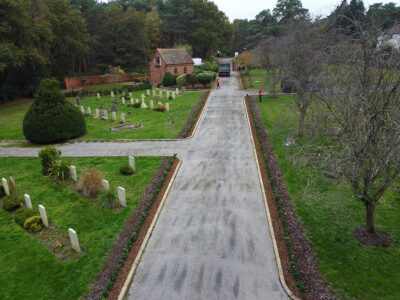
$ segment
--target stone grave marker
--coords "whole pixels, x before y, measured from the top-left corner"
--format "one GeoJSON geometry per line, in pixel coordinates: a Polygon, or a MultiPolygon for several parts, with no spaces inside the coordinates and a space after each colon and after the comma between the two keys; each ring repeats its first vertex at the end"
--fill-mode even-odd
{"type": "Polygon", "coordinates": [[[133,97],[133,93],[131,92],[129,92],[129,97],[132,98],[133,97]]]}
{"type": "Polygon", "coordinates": [[[139,103],[139,99],[136,99],[136,103],[139,103]]]}
{"type": "Polygon", "coordinates": [[[109,189],[109,181],[103,179],[102,182],[103,189],[108,191],[109,189]]]}
{"type": "Polygon", "coordinates": [[[37,206],[39,207],[39,212],[42,219],[42,223],[43,223],[45,227],[49,227],[49,225],[46,212],[45,207],[42,205],[37,206]]]}
{"type": "Polygon", "coordinates": [[[83,106],[80,106],[82,114],[85,114],[85,111],[83,106]]]}
{"type": "Polygon", "coordinates": [[[133,156],[129,156],[129,165],[134,172],[136,172],[135,163],[135,158],[133,156]]]}
{"type": "Polygon", "coordinates": [[[97,99],[100,100],[100,93],[97,93],[97,99]]]}
{"type": "Polygon", "coordinates": [[[9,179],[10,186],[11,190],[11,192],[15,198],[19,200],[20,199],[19,196],[17,188],[14,180],[12,176],[10,176],[9,179]]]}
{"type": "Polygon", "coordinates": [[[175,91],[176,95],[179,95],[179,89],[177,87],[175,91]]]}
{"type": "Polygon", "coordinates": [[[134,102],[133,98],[130,98],[130,102],[132,106],[134,103],[134,102]]]}
{"type": "Polygon", "coordinates": [[[121,113],[121,122],[123,123],[127,122],[125,120],[125,114],[123,113],[121,113]]]}
{"type": "Polygon", "coordinates": [[[74,179],[72,180],[76,182],[78,181],[77,176],[76,167],[74,166],[70,166],[70,168],[71,178],[74,179]]]}
{"type": "Polygon", "coordinates": [[[112,113],[112,120],[115,121],[116,121],[116,113],[114,110],[112,113]]]}
{"type": "Polygon", "coordinates": [[[90,117],[91,115],[91,109],[89,106],[87,109],[87,115],[88,113],[90,117]]]}
{"type": "Polygon", "coordinates": [[[4,178],[2,178],[2,184],[6,195],[10,195],[8,184],[7,180],[4,178]]]}
{"type": "Polygon", "coordinates": [[[151,90],[147,89],[147,95],[150,96],[150,91],[151,90]]]}
{"type": "Polygon", "coordinates": [[[79,106],[81,105],[80,102],[79,98],[80,97],[76,96],[76,105],[79,106]]]}
{"type": "Polygon", "coordinates": [[[170,93],[170,91],[166,91],[166,98],[169,99],[170,93]]]}
{"type": "Polygon", "coordinates": [[[123,98],[125,95],[125,91],[123,91],[122,94],[123,98]]]}
{"type": "Polygon", "coordinates": [[[126,98],[122,97],[122,104],[125,105],[125,99],[126,98]]]}
{"type": "Polygon", "coordinates": [[[115,92],[111,91],[111,98],[114,98],[114,93],[115,92]]]}
{"type": "Polygon", "coordinates": [[[33,208],[32,209],[32,204],[30,196],[28,194],[24,194],[25,201],[26,203],[26,207],[32,210],[33,208]]]}
{"type": "Polygon", "coordinates": [[[176,98],[175,92],[172,92],[172,99],[175,100],[176,98]]]}
{"type": "Polygon", "coordinates": [[[97,107],[95,110],[95,117],[98,118],[99,118],[99,110],[97,107]]]}
{"type": "Polygon", "coordinates": [[[166,111],[169,112],[169,103],[166,103],[166,111]]]}
{"type": "Polygon", "coordinates": [[[154,110],[152,109],[154,109],[154,104],[153,100],[150,100],[150,109],[154,110]]]}
{"type": "Polygon", "coordinates": [[[163,94],[162,90],[159,90],[159,97],[162,98],[163,94]]]}
{"type": "Polygon", "coordinates": [[[121,205],[121,206],[125,207],[127,206],[126,203],[126,198],[125,189],[122,187],[118,187],[118,193],[119,201],[121,205]]]}
{"type": "Polygon", "coordinates": [[[103,110],[104,114],[104,119],[108,120],[108,114],[107,110],[103,110]]]}
{"type": "Polygon", "coordinates": [[[77,234],[72,228],[69,228],[68,231],[70,238],[72,246],[73,249],[78,252],[82,252],[81,251],[78,239],[77,234]]]}

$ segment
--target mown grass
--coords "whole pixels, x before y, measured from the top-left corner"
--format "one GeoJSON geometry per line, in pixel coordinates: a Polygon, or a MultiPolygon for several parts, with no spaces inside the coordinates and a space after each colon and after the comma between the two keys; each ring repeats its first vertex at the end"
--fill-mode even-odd
{"type": "Polygon", "coordinates": [[[49,220],[62,235],[68,239],[68,228],[73,228],[77,232],[79,240],[85,251],[81,254],[74,253],[71,249],[69,258],[63,261],[56,257],[33,235],[28,233],[14,222],[12,215],[0,208],[0,238],[1,242],[0,253],[0,299],[77,299],[88,291],[88,287],[104,264],[108,252],[112,247],[122,229],[124,223],[133,210],[162,160],[157,157],[136,157],[137,173],[131,176],[125,176],[119,173],[120,165],[128,162],[127,156],[118,158],[72,158],[68,161],[77,167],[78,175],[86,167],[98,167],[103,173],[105,178],[110,181],[110,187],[116,190],[119,185],[126,189],[128,207],[115,211],[100,208],[94,201],[82,197],[67,187],[53,182],[48,178],[41,175],[41,166],[38,158],[0,158],[0,177],[6,177],[13,176],[21,197],[25,193],[30,194],[35,210],[39,204],[45,205],[49,220]]]}
{"type": "Polygon", "coordinates": [[[362,245],[353,238],[353,231],[365,222],[365,209],[359,200],[355,199],[351,189],[346,182],[327,178],[308,161],[306,157],[298,155],[298,147],[288,148],[283,145],[287,138],[295,136],[297,131],[297,116],[290,107],[292,103],[292,96],[281,96],[277,99],[265,97],[260,105],[263,121],[266,126],[272,147],[283,172],[288,191],[295,209],[311,242],[315,247],[316,254],[331,289],[342,299],[399,299],[400,291],[400,247],[399,243],[400,237],[400,186],[399,181],[388,191],[380,201],[377,208],[376,223],[377,227],[387,232],[394,241],[389,248],[375,248],[362,245]]]}
{"type": "MultiPolygon", "coordinates": [[[[170,112],[160,112],[123,106],[120,99],[120,94],[118,100],[120,104],[116,105],[117,111],[117,122],[111,122],[111,113],[108,114],[109,121],[102,120],[91,117],[85,117],[87,125],[87,134],[81,137],[81,139],[158,139],[177,138],[179,132],[187,121],[202,92],[188,92],[183,95],[177,96],[176,100],[167,100],[164,92],[164,98],[160,100],[164,104],[168,102],[170,106],[170,112]],[[120,114],[129,112],[133,113],[130,115],[126,115],[126,122],[138,124],[141,120],[144,128],[137,130],[129,130],[118,132],[111,132],[109,129],[120,124],[120,114]],[[162,126],[169,122],[171,113],[173,115],[174,125],[170,126],[162,126]]],[[[25,101],[6,104],[0,106],[0,140],[19,140],[24,139],[22,128],[23,117],[33,101],[25,101]]],[[[111,108],[111,97],[103,95],[99,101],[96,97],[86,97],[80,101],[86,112],[87,107],[91,107],[93,115],[96,108],[111,108]]],[[[147,91],[139,91],[133,93],[134,100],[139,99],[141,102],[141,94],[147,91]]],[[[126,104],[131,103],[128,94],[126,97],[126,104]]],[[[146,96],[146,103],[150,108],[149,98],[146,96]]],[[[76,100],[70,97],[70,101],[75,104],[76,100]]],[[[155,107],[158,103],[154,103],[155,107]]]]}
{"type": "MultiPolygon", "coordinates": [[[[258,90],[262,88],[266,91],[272,90],[272,88],[271,84],[268,79],[267,81],[268,75],[267,77],[268,73],[266,69],[251,69],[250,71],[250,75],[253,79],[253,87],[250,87],[250,81],[249,76],[244,73],[243,74],[244,77],[246,81],[247,89],[250,90],[258,90]]],[[[280,82],[276,84],[275,88],[276,92],[278,92],[280,88],[280,82]]]]}

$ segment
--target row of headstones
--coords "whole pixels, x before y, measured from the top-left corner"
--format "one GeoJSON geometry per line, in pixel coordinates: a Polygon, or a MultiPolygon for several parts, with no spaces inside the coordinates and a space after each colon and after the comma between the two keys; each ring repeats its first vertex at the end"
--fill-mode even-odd
{"type": "MultiPolygon", "coordinates": [[[[69,227],[68,231],[70,238],[72,247],[75,251],[80,252],[81,252],[81,250],[78,239],[76,231],[69,227]]],[[[49,227],[49,224],[45,207],[42,204],[38,205],[39,211],[42,221],[42,222],[45,227],[49,227]]],[[[28,194],[24,194],[25,203],[27,208],[33,210],[32,202],[30,197],[28,194]]],[[[2,184],[6,195],[10,195],[10,193],[7,180],[4,178],[2,178],[2,184]]]]}
{"type": "MultiPolygon", "coordinates": [[[[176,92],[166,91],[166,98],[168,99],[171,92],[172,99],[174,100],[176,99],[176,95],[179,95],[179,90],[177,87],[175,91],[176,92]]],[[[161,90],[159,90],[159,95],[158,95],[161,99],[163,96],[163,91],[161,90]]],[[[131,98],[131,102],[133,99],[133,93],[131,92],[129,92],[129,97],[131,98]]],[[[152,93],[153,97],[156,97],[156,90],[152,90],[152,93]]],[[[114,96],[115,96],[113,91],[111,91],[111,97],[114,98],[114,96]]],[[[151,90],[147,89],[147,95],[150,96],[150,91],[151,90]]],[[[122,94],[122,98],[123,100],[125,96],[125,92],[123,92],[122,94]]],[[[100,99],[100,93],[97,93],[97,99],[100,99]]],[[[145,97],[145,95],[144,94],[141,95],[142,99],[142,101],[145,97]]]]}

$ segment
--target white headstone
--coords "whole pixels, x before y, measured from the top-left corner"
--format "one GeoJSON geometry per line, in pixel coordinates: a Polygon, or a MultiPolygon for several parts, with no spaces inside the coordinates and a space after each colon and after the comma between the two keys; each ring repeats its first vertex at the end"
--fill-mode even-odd
{"type": "Polygon", "coordinates": [[[154,109],[154,104],[153,100],[150,100],[150,109],[154,109]]]}
{"type": "Polygon", "coordinates": [[[168,100],[170,93],[170,91],[166,91],[166,96],[168,100]]]}
{"type": "Polygon", "coordinates": [[[98,118],[99,118],[99,110],[97,107],[95,110],[95,117],[98,118]]]}
{"type": "Polygon", "coordinates": [[[114,98],[114,93],[115,92],[111,91],[111,97],[114,98]]]}
{"type": "Polygon", "coordinates": [[[141,96],[143,102],[145,98],[145,95],[143,94],[141,96]]]}
{"type": "Polygon", "coordinates": [[[126,204],[126,200],[125,189],[122,187],[118,187],[118,193],[119,201],[121,205],[121,206],[125,207],[127,206],[126,204]]]}
{"type": "Polygon", "coordinates": [[[162,104],[159,100],[158,102],[158,105],[162,104]]]}
{"type": "Polygon", "coordinates": [[[135,104],[134,103],[134,101],[132,97],[130,100],[131,105],[135,104]]]}
{"type": "Polygon", "coordinates": [[[75,182],[79,181],[77,180],[77,176],[76,167],[75,166],[70,166],[71,179],[72,178],[75,182]]]}
{"type": "Polygon", "coordinates": [[[73,249],[78,252],[82,252],[81,251],[77,235],[75,231],[71,228],[69,228],[68,231],[70,238],[72,246],[73,249]]]}
{"type": "Polygon", "coordinates": [[[87,114],[91,115],[91,108],[89,106],[87,109],[87,114]]]}
{"type": "Polygon", "coordinates": [[[151,90],[147,89],[147,95],[150,96],[150,91],[151,90]]]}
{"type": "Polygon", "coordinates": [[[109,181],[103,179],[102,181],[102,185],[104,190],[109,190],[109,181]]]}
{"type": "Polygon", "coordinates": [[[123,113],[121,113],[121,122],[123,123],[127,122],[125,120],[125,114],[123,113]]]}
{"type": "Polygon", "coordinates": [[[156,91],[154,90],[152,90],[153,97],[157,96],[156,95],[156,91]]]}
{"type": "Polygon", "coordinates": [[[85,112],[84,107],[82,106],[80,106],[82,114],[86,113],[85,112]]]}
{"type": "Polygon", "coordinates": [[[114,110],[112,113],[112,120],[115,121],[116,121],[116,113],[114,110]]]}
{"type": "Polygon", "coordinates": [[[147,106],[143,100],[140,106],[141,109],[147,109],[147,106]]]}
{"type": "Polygon", "coordinates": [[[32,203],[29,195],[28,194],[24,194],[25,201],[26,203],[26,207],[32,210],[33,209],[32,207],[32,203]]]}
{"type": "Polygon", "coordinates": [[[122,104],[125,105],[125,99],[126,98],[122,97],[122,104]]]}
{"type": "Polygon", "coordinates": [[[136,172],[135,162],[135,158],[133,156],[129,156],[129,165],[134,172],[136,172]]]}
{"type": "Polygon", "coordinates": [[[129,97],[132,98],[132,94],[133,96],[132,92],[129,92],[129,97]]]}
{"type": "Polygon", "coordinates": [[[172,92],[172,99],[175,100],[176,98],[175,92],[172,92]]]}
{"type": "Polygon", "coordinates": [[[100,100],[100,93],[97,93],[97,99],[100,100]]]}
{"type": "Polygon", "coordinates": [[[179,96],[179,89],[177,87],[175,91],[177,96],[178,94],[179,96]]]}
{"type": "Polygon", "coordinates": [[[42,219],[42,223],[43,223],[45,227],[49,227],[49,225],[46,212],[45,207],[42,205],[37,206],[39,207],[39,212],[42,219]]]}
{"type": "Polygon", "coordinates": [[[7,180],[4,178],[2,178],[2,184],[6,195],[10,195],[8,184],[7,180]]]}
{"type": "Polygon", "coordinates": [[[169,109],[169,103],[166,103],[166,110],[168,113],[169,109]]]}
{"type": "Polygon", "coordinates": [[[139,99],[136,99],[135,102],[138,103],[139,103],[139,99]]]}
{"type": "Polygon", "coordinates": [[[163,92],[162,94],[162,90],[159,90],[159,97],[162,98],[163,92]]]}
{"type": "Polygon", "coordinates": [[[104,112],[104,119],[108,120],[108,114],[107,110],[103,110],[104,112]]]}

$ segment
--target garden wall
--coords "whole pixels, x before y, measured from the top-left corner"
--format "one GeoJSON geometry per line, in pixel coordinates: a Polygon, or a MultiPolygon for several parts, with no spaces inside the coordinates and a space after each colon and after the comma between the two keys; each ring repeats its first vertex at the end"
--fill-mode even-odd
{"type": "MultiPolygon", "coordinates": [[[[66,78],[64,79],[66,90],[70,90],[80,88],[88,85],[92,85],[104,83],[109,83],[124,82],[131,81],[132,79],[130,75],[122,74],[124,75],[119,75],[116,80],[113,75],[109,75],[104,80],[101,75],[93,76],[86,76],[76,77],[66,78]],[[81,80],[84,78],[86,79],[85,83],[81,80]]],[[[140,76],[139,79],[144,80],[148,78],[147,74],[140,76]]]]}

